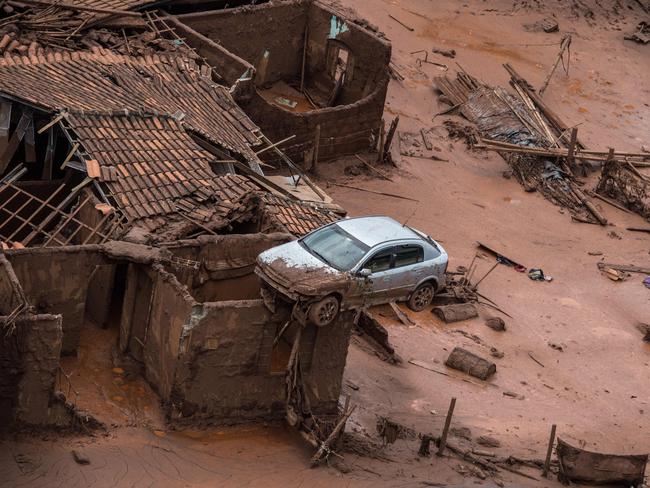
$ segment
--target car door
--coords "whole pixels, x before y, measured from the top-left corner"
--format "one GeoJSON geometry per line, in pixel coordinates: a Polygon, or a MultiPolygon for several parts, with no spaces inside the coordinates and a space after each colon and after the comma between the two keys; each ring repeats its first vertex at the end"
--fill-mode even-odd
{"type": "Polygon", "coordinates": [[[420,281],[426,277],[427,269],[423,264],[424,258],[424,250],[422,245],[415,243],[407,243],[397,245],[394,250],[395,256],[390,280],[391,286],[389,297],[393,299],[405,299],[420,281]]]}
{"type": "Polygon", "coordinates": [[[360,287],[363,291],[362,303],[366,305],[372,305],[385,302],[391,287],[390,280],[390,273],[394,259],[394,246],[390,246],[372,252],[359,269],[369,269],[371,273],[369,277],[358,279],[366,281],[360,287]]]}

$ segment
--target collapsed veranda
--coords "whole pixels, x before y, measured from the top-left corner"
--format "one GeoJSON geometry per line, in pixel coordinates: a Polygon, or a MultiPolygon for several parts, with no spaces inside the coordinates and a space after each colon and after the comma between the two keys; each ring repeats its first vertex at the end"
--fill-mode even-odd
{"type": "MultiPolygon", "coordinates": [[[[44,425],[93,427],[93,411],[81,412],[75,404],[60,358],[77,354],[85,327],[114,329],[116,356],[129,361],[158,395],[168,422],[230,422],[284,418],[290,401],[300,427],[308,432],[318,420],[329,426],[335,420],[354,313],[344,313],[326,329],[294,322],[290,303],[263,301],[254,271],[255,257],[263,251],[346,215],[301,169],[315,166],[319,161],[370,147],[378,141],[388,78],[390,45],[374,33],[314,1],[291,1],[177,16],[146,10],[146,2],[58,7],[47,4],[21,9],[16,21],[9,16],[0,23],[0,153],[0,322],[4,331],[0,351],[0,362],[8,372],[0,386],[0,413],[5,425],[44,425]],[[288,39],[272,25],[242,51],[232,36],[247,25],[242,16],[274,19],[293,28],[288,39]],[[45,19],[50,26],[46,34],[38,30],[45,19]],[[287,370],[295,381],[287,391],[287,370]]],[[[170,3],[169,12],[184,10],[182,3],[170,3]]]]}

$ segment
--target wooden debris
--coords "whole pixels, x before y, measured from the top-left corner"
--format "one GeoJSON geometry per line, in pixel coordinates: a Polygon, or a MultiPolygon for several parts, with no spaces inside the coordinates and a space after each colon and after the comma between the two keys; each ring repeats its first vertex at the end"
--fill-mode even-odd
{"type": "Polygon", "coordinates": [[[438,447],[437,456],[443,456],[444,452],[446,446],[447,438],[453,414],[455,407],[456,402],[456,398],[452,397],[449,407],[442,433],[440,439],[438,447]]]}
{"type": "Polygon", "coordinates": [[[416,325],[400,308],[398,304],[394,301],[390,301],[389,304],[391,308],[401,323],[408,326],[414,326],[416,325]]]}
{"type": "Polygon", "coordinates": [[[455,347],[444,364],[449,367],[466,373],[482,380],[486,380],[496,372],[496,364],[480,357],[467,350],[460,347],[455,347]]]}
{"type": "MultiPolygon", "coordinates": [[[[561,47],[554,64],[546,78],[542,86],[539,91],[539,96],[542,97],[551,79],[553,74],[563,57],[564,52],[569,50],[571,44],[572,38],[570,34],[566,34],[563,38],[561,42],[561,47]]],[[[566,69],[568,75],[568,70],[569,60],[566,64],[567,68],[566,69]]]]}
{"type": "Polygon", "coordinates": [[[638,273],[643,274],[650,275],[650,266],[646,267],[633,265],[623,265],[600,262],[596,264],[600,270],[607,269],[607,268],[619,271],[634,273],[638,273]]]}
{"type": "Polygon", "coordinates": [[[446,323],[451,323],[470,319],[478,316],[478,312],[473,303],[460,303],[458,304],[453,304],[449,305],[437,306],[432,309],[432,313],[433,313],[446,323]]]}
{"type": "Polygon", "coordinates": [[[414,28],[413,28],[406,24],[401,21],[392,15],[390,14],[387,16],[408,30],[412,32],[414,31],[414,28]]]}
{"type": "Polygon", "coordinates": [[[384,157],[384,161],[391,160],[390,155],[390,151],[391,147],[395,134],[399,121],[399,116],[396,116],[391,123],[387,132],[383,150],[384,157]]]}
{"type": "Polygon", "coordinates": [[[335,186],[366,192],[384,196],[406,200],[417,202],[419,202],[419,200],[404,196],[386,192],[377,191],[345,184],[337,183],[332,181],[328,181],[328,184],[335,186]]]}
{"type": "Polygon", "coordinates": [[[385,180],[392,181],[392,179],[384,173],[376,168],[366,161],[360,156],[357,154],[353,155],[374,173],[385,180]]]}

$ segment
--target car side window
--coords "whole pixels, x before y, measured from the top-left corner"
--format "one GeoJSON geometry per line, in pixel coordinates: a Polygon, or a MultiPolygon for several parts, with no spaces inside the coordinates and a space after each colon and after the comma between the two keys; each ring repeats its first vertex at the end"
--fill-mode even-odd
{"type": "Polygon", "coordinates": [[[423,261],[424,257],[424,252],[422,247],[418,245],[409,244],[405,245],[401,245],[397,246],[396,256],[395,261],[395,268],[399,267],[406,266],[418,263],[423,261]]]}
{"type": "Polygon", "coordinates": [[[393,255],[393,248],[383,250],[379,251],[372,256],[366,263],[363,267],[370,269],[372,273],[384,271],[390,269],[393,255]]]}

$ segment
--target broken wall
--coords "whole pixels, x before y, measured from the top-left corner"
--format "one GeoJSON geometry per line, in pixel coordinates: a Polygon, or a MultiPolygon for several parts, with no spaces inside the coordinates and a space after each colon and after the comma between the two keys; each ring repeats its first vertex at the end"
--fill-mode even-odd
{"type": "MultiPolygon", "coordinates": [[[[289,145],[283,145],[282,150],[293,159],[300,161],[313,146],[317,126],[320,126],[319,159],[324,160],[366,149],[369,145],[372,135],[377,135],[382,118],[389,78],[388,70],[391,54],[390,43],[350,20],[341,18],[332,10],[319,2],[299,1],[273,2],[257,6],[181,15],[176,17],[176,26],[181,36],[192,35],[192,31],[221,45],[229,52],[230,61],[223,58],[223,51],[213,50],[223,66],[231,64],[241,71],[243,59],[255,67],[254,84],[259,88],[280,80],[288,81],[300,79],[305,31],[307,35],[305,66],[306,78],[323,76],[330,68],[333,43],[348,49],[351,72],[342,88],[338,106],[295,112],[269,102],[256,90],[238,99],[239,104],[269,139],[275,141],[296,135],[289,145]]],[[[204,42],[197,38],[206,52],[212,49],[204,42]]],[[[276,156],[268,151],[264,156],[269,161],[276,156]]]]}
{"type": "Polygon", "coordinates": [[[62,354],[73,354],[78,347],[80,329],[84,322],[84,317],[89,279],[96,265],[107,263],[99,251],[100,246],[84,246],[49,248],[32,248],[6,251],[6,257],[10,262],[21,284],[29,303],[41,314],[59,314],[63,316],[63,333],[62,354]]]}
{"type": "Polygon", "coordinates": [[[0,316],[8,316],[17,309],[20,305],[25,303],[24,293],[18,279],[9,262],[4,255],[0,252],[0,316]]]}
{"type": "Polygon", "coordinates": [[[301,0],[276,3],[269,3],[253,7],[246,7],[180,15],[176,18],[184,24],[225,48],[231,56],[231,65],[241,66],[241,58],[256,68],[255,85],[262,86],[299,75],[302,62],[302,51],[304,30],[307,19],[307,3],[301,0]]]}
{"type": "Polygon", "coordinates": [[[0,367],[2,371],[0,378],[0,427],[7,427],[14,422],[35,425],[41,425],[49,423],[49,408],[59,364],[62,342],[62,315],[43,314],[22,316],[15,321],[15,327],[11,333],[1,330],[0,341],[0,367]]]}
{"type": "MultiPolygon", "coordinates": [[[[181,341],[178,369],[171,401],[173,419],[216,419],[221,422],[261,419],[280,419],[284,417],[286,396],[285,371],[281,363],[288,360],[288,355],[280,359],[274,355],[274,339],[288,320],[290,312],[287,308],[272,315],[261,300],[242,300],[205,304],[196,310],[190,323],[185,329],[181,341]]],[[[302,370],[305,376],[305,389],[310,398],[310,405],[314,413],[324,415],[336,413],[354,313],[345,311],[328,327],[318,328],[308,323],[302,334],[299,352],[302,370]]]]}
{"type": "Polygon", "coordinates": [[[174,273],[182,283],[188,287],[196,301],[203,302],[248,299],[259,297],[259,281],[254,271],[257,256],[263,251],[294,239],[291,235],[282,233],[258,234],[241,235],[201,236],[195,239],[179,241],[167,247],[176,256],[185,259],[200,262],[200,268],[196,270],[189,267],[169,267],[168,270],[174,273]]]}
{"type": "Polygon", "coordinates": [[[171,399],[172,410],[171,415],[173,420],[210,418],[226,421],[267,418],[281,418],[284,413],[284,374],[270,374],[270,356],[274,338],[279,322],[274,321],[261,300],[243,300],[203,304],[197,311],[183,333],[180,345],[181,358],[178,363],[178,368],[171,399]]]}

